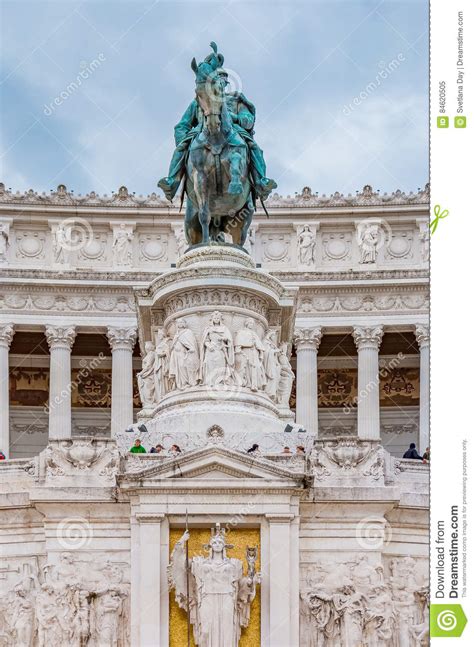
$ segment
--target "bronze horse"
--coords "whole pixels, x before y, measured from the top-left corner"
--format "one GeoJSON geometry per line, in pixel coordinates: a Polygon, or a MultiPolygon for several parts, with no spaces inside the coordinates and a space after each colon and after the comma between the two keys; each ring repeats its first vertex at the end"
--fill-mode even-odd
{"type": "Polygon", "coordinates": [[[208,57],[198,65],[193,57],[191,66],[196,76],[196,98],[203,117],[202,129],[191,143],[186,163],[186,173],[185,188],[187,196],[185,223],[185,232],[189,244],[208,244],[212,241],[224,243],[226,233],[231,235],[233,243],[240,246],[244,245],[255,208],[255,202],[251,184],[249,168],[249,153],[246,143],[235,130],[225,101],[225,83],[218,72],[224,59],[213,43],[214,54],[208,57]]]}

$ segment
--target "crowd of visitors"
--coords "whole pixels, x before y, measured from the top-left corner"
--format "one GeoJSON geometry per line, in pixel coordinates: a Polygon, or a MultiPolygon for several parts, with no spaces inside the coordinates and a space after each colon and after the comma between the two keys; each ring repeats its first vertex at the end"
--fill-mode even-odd
{"type": "Polygon", "coordinates": [[[146,449],[141,443],[141,441],[138,437],[129,451],[132,453],[141,453],[160,454],[164,456],[177,456],[181,453],[181,449],[177,444],[173,444],[167,451],[164,446],[160,444],[158,444],[152,447],[148,453],[146,449]]]}

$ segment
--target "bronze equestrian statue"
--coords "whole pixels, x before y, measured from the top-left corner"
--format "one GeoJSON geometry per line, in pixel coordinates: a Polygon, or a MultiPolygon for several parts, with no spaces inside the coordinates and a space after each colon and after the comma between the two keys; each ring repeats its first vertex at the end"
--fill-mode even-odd
{"type": "Polygon", "coordinates": [[[212,52],[199,65],[193,57],[191,66],[196,76],[196,96],[175,128],[176,149],[173,155],[168,176],[157,183],[171,202],[184,176],[184,191],[186,195],[185,235],[189,245],[217,243],[224,243],[226,233],[230,234],[234,244],[243,248],[258,198],[263,202],[277,185],[273,180],[266,177],[266,169],[263,153],[253,138],[253,128],[255,121],[255,106],[240,92],[226,93],[227,73],[222,67],[225,58],[218,51],[216,44],[211,42],[212,52]]]}

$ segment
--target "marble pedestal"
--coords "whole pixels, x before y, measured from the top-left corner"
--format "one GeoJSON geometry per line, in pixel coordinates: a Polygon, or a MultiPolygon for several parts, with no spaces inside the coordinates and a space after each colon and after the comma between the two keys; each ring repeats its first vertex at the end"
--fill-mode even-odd
{"type": "Polygon", "coordinates": [[[135,437],[140,437],[146,449],[158,442],[167,447],[175,443],[183,449],[191,449],[205,445],[215,426],[219,427],[223,444],[234,449],[245,449],[256,442],[265,453],[280,453],[284,446],[310,445],[309,434],[299,431],[288,403],[293,378],[288,358],[293,332],[296,289],[283,286],[277,279],[257,268],[247,253],[233,246],[217,245],[189,249],[179,261],[178,267],[155,279],[148,288],[136,290],[140,344],[144,358],[152,347],[168,350],[166,387],[157,386],[153,400],[148,401],[138,416],[139,422],[127,431],[120,432],[117,438],[120,449],[127,451],[135,437]],[[207,362],[210,356],[209,341],[216,330],[227,336],[230,376],[213,375],[207,362]],[[254,383],[250,383],[250,368],[246,373],[240,368],[246,351],[258,365],[254,372],[254,383]],[[266,363],[270,335],[278,378],[272,382],[272,364],[266,363]],[[192,351],[178,356],[173,354],[181,338],[192,347],[192,351]],[[241,351],[241,340],[251,338],[259,349],[241,351]],[[184,377],[173,375],[182,368],[184,377]],[[189,377],[193,366],[194,374],[189,377]]]}

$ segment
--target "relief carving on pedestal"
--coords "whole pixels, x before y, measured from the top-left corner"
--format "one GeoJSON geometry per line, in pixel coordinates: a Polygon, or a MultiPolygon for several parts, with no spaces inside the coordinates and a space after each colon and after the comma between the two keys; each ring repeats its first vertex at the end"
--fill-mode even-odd
{"type": "Polygon", "coordinates": [[[227,393],[230,386],[233,391],[245,389],[268,397],[281,409],[288,410],[294,379],[294,375],[288,356],[288,344],[278,344],[278,330],[268,328],[262,339],[255,329],[255,320],[248,316],[241,325],[238,320],[233,325],[238,328],[234,335],[227,324],[223,313],[216,309],[211,315],[201,334],[194,333],[200,326],[189,316],[190,322],[182,317],[176,320],[174,333],[171,340],[162,328],[156,334],[156,344],[150,341],[145,342],[142,369],[136,376],[143,409],[141,416],[148,417],[167,393],[202,387],[227,393]]]}

